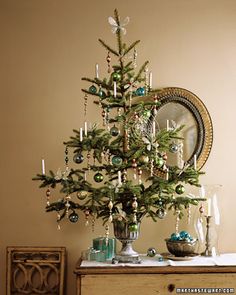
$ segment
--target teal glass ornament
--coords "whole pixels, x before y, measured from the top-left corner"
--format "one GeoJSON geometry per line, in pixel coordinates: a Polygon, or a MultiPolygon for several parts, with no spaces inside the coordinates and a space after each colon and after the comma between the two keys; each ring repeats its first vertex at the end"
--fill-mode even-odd
{"type": "Polygon", "coordinates": [[[84,158],[82,154],[75,154],[73,158],[73,161],[78,164],[82,163],[84,159],[84,158]]]}
{"type": "Polygon", "coordinates": [[[176,186],[175,190],[177,194],[183,194],[185,191],[185,189],[183,185],[181,184],[180,184],[176,186]]]}
{"type": "Polygon", "coordinates": [[[102,174],[98,172],[98,173],[95,174],[94,177],[95,182],[99,183],[103,181],[103,175],[102,174]]]}
{"type": "Polygon", "coordinates": [[[99,97],[102,99],[106,97],[106,93],[102,90],[100,88],[99,93],[99,97]]]}
{"type": "Polygon", "coordinates": [[[123,161],[121,157],[117,156],[113,156],[111,162],[112,160],[112,164],[116,166],[120,166],[121,165],[123,161]]]}
{"type": "Polygon", "coordinates": [[[89,87],[89,92],[93,94],[95,94],[97,92],[97,88],[93,85],[89,87]]]}
{"type": "Polygon", "coordinates": [[[114,125],[110,130],[110,134],[115,137],[116,136],[120,134],[118,133],[120,133],[118,128],[114,125]]]}
{"type": "Polygon", "coordinates": [[[170,239],[172,241],[179,241],[180,239],[180,234],[178,233],[172,233],[170,239]]]}
{"type": "Polygon", "coordinates": [[[186,231],[181,231],[179,234],[181,240],[188,240],[189,239],[190,241],[190,237],[191,237],[189,233],[186,231]]]}
{"type": "Polygon", "coordinates": [[[136,95],[140,96],[144,96],[145,94],[145,88],[144,87],[141,87],[137,88],[137,89],[135,93],[136,95]]]}
{"type": "Polygon", "coordinates": [[[76,212],[72,212],[69,216],[69,218],[70,222],[75,223],[78,221],[79,217],[79,216],[76,212]]]}

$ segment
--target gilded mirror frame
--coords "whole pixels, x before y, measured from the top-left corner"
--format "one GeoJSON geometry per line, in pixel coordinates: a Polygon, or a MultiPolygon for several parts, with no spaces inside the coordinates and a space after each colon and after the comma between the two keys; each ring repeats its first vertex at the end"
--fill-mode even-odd
{"type": "MultiPolygon", "coordinates": [[[[182,105],[188,109],[191,113],[196,121],[197,125],[197,134],[198,138],[196,146],[193,153],[187,162],[191,165],[193,165],[193,158],[196,153],[197,160],[197,168],[199,169],[203,167],[207,160],[209,156],[212,147],[213,139],[213,130],[212,121],[209,113],[206,107],[199,97],[194,94],[188,90],[182,88],[174,87],[168,87],[160,90],[161,91],[153,92],[161,103],[159,109],[166,104],[171,102],[178,103],[182,105]]],[[[158,117],[158,111],[157,114],[158,117]]]]}

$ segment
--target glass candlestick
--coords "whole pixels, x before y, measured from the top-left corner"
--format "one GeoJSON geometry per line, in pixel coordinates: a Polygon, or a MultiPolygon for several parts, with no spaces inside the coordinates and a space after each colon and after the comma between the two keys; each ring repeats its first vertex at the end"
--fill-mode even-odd
{"type": "Polygon", "coordinates": [[[200,254],[203,256],[216,256],[212,254],[214,254],[214,248],[212,247],[211,234],[211,220],[212,216],[205,216],[206,220],[206,229],[205,246],[206,246],[205,251],[200,254]]]}
{"type": "Polygon", "coordinates": [[[197,232],[198,236],[199,246],[198,253],[204,256],[215,256],[219,254],[218,246],[219,234],[220,216],[220,212],[218,204],[218,200],[219,192],[221,185],[203,185],[200,190],[200,197],[206,199],[206,201],[202,202],[200,205],[196,220],[195,221],[195,228],[197,232]]]}

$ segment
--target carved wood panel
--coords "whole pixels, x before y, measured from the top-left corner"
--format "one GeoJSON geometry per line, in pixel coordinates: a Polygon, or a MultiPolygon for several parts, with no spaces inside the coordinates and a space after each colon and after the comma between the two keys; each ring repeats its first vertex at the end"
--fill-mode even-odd
{"type": "Polygon", "coordinates": [[[7,295],[21,295],[26,294],[35,295],[39,294],[56,295],[64,295],[64,287],[66,256],[66,249],[63,247],[7,247],[7,295]]]}

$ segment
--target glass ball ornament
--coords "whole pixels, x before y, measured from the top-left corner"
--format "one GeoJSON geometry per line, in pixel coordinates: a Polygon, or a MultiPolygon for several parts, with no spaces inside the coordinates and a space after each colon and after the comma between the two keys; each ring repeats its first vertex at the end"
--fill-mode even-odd
{"type": "Polygon", "coordinates": [[[149,161],[149,157],[146,155],[142,155],[142,157],[141,155],[139,159],[140,163],[145,164],[147,164],[149,161]]]}
{"type": "Polygon", "coordinates": [[[95,182],[99,183],[103,181],[103,177],[104,178],[102,174],[98,172],[98,173],[95,174],[94,177],[95,182]]]}
{"type": "Polygon", "coordinates": [[[158,208],[160,209],[157,209],[156,213],[158,218],[161,219],[162,219],[166,216],[167,212],[162,208],[158,208]]]}
{"type": "Polygon", "coordinates": [[[144,110],[142,113],[143,117],[145,118],[149,118],[151,115],[151,111],[149,110],[144,110]]]}
{"type": "Polygon", "coordinates": [[[186,231],[182,231],[179,233],[180,239],[181,240],[190,241],[190,238],[192,238],[190,234],[186,231]]]}
{"type": "Polygon", "coordinates": [[[99,90],[99,97],[101,98],[105,98],[106,97],[106,93],[102,90],[99,90]]]}
{"type": "Polygon", "coordinates": [[[172,241],[179,241],[180,239],[180,234],[178,233],[172,233],[170,239],[172,241]]]}
{"type": "Polygon", "coordinates": [[[169,150],[171,153],[177,153],[179,149],[179,148],[178,144],[174,143],[172,143],[171,145],[170,143],[169,150]]]}
{"type": "Polygon", "coordinates": [[[75,154],[73,158],[73,161],[78,164],[82,163],[84,159],[83,155],[78,153],[79,154],[75,154]]]}
{"type": "Polygon", "coordinates": [[[137,88],[137,90],[135,92],[136,95],[140,96],[144,96],[145,94],[145,88],[144,87],[141,87],[137,88]]]}
{"type": "Polygon", "coordinates": [[[79,217],[79,216],[76,212],[72,212],[69,216],[69,218],[70,222],[75,223],[78,221],[79,217]]]}
{"type": "Polygon", "coordinates": [[[155,163],[156,161],[156,165],[159,169],[160,168],[164,165],[164,161],[163,158],[160,157],[156,158],[156,159],[155,163]]]}
{"type": "Polygon", "coordinates": [[[138,225],[135,223],[131,224],[129,226],[129,231],[132,232],[137,232],[138,230],[138,225]]]}
{"type": "Polygon", "coordinates": [[[111,162],[112,160],[112,164],[116,166],[120,166],[121,165],[123,161],[121,157],[117,156],[113,156],[111,162]]]}
{"type": "Polygon", "coordinates": [[[115,137],[116,136],[120,134],[118,133],[120,133],[118,128],[114,125],[110,130],[110,134],[115,137]]]}
{"type": "Polygon", "coordinates": [[[89,87],[89,92],[93,94],[95,94],[97,92],[97,88],[93,85],[89,87]]]}
{"type": "Polygon", "coordinates": [[[119,81],[121,79],[121,75],[119,73],[115,72],[114,73],[113,71],[112,76],[113,81],[119,81]]]}
{"type": "Polygon", "coordinates": [[[165,261],[164,260],[163,256],[159,256],[161,257],[158,257],[158,261],[161,262],[165,261]]]}
{"type": "Polygon", "coordinates": [[[177,194],[183,194],[185,191],[185,187],[181,184],[180,184],[176,186],[175,190],[177,194]]]}
{"type": "Polygon", "coordinates": [[[156,249],[151,247],[151,249],[150,247],[147,251],[147,256],[152,257],[154,257],[157,253],[156,249]]]}

